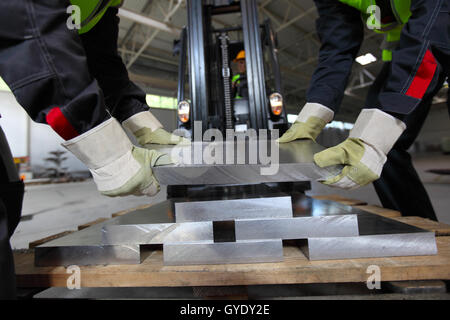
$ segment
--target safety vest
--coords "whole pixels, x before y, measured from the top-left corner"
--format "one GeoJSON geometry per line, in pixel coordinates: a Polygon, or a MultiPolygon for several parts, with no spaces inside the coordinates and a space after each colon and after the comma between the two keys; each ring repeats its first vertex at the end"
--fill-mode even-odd
{"type": "Polygon", "coordinates": [[[341,2],[351,6],[361,11],[363,20],[364,20],[368,27],[376,32],[385,34],[385,40],[382,46],[382,61],[392,61],[392,51],[398,44],[403,26],[407,23],[411,15],[410,7],[411,3],[411,0],[338,0],[341,2]],[[383,15],[379,17],[371,10],[371,6],[378,6],[383,13],[388,10],[392,11],[392,19],[388,19],[387,21],[383,21],[383,15]]]}
{"type": "Polygon", "coordinates": [[[91,29],[98,23],[105,13],[108,8],[118,6],[122,4],[122,0],[70,0],[71,4],[79,7],[81,12],[81,22],[79,31],[79,35],[87,32],[91,29]]]}
{"type": "MultiPolygon", "coordinates": [[[[237,74],[232,77],[232,83],[236,83],[236,85],[240,84],[240,80],[241,74],[237,74]]],[[[242,99],[242,96],[239,95],[239,91],[237,87],[235,88],[237,88],[236,92],[236,96],[233,98],[238,99],[242,99]]]]}

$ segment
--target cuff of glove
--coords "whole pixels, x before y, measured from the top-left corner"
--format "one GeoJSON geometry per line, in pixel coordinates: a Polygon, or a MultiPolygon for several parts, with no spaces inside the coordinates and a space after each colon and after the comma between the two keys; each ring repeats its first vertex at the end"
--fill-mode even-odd
{"type": "Polygon", "coordinates": [[[363,109],[357,119],[353,128],[350,132],[349,138],[357,138],[386,154],[391,150],[394,144],[406,128],[406,126],[403,122],[388,114],[378,109],[363,109]]]}
{"type": "Polygon", "coordinates": [[[296,120],[296,122],[301,122],[306,123],[310,117],[314,117],[322,119],[325,123],[329,123],[334,117],[334,111],[318,103],[306,103],[305,105],[300,112],[296,120]]]}
{"type": "Polygon", "coordinates": [[[115,161],[131,150],[133,146],[123,129],[117,120],[111,118],[85,133],[75,138],[62,143],[63,148],[64,147],[72,153],[90,169],[94,170],[105,166],[115,161]]]}
{"type": "Polygon", "coordinates": [[[152,113],[148,111],[144,111],[136,114],[124,121],[123,121],[122,125],[133,133],[143,128],[148,128],[153,132],[158,129],[163,127],[161,123],[158,120],[152,113]]]}

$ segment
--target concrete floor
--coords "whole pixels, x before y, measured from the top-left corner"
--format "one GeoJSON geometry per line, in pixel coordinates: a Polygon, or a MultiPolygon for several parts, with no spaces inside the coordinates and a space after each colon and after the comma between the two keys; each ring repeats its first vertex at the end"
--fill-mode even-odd
{"type": "Polygon", "coordinates": [[[130,196],[117,198],[112,198],[103,196],[98,192],[92,179],[84,182],[76,183],[55,184],[31,186],[26,187],[23,206],[22,218],[11,240],[12,248],[17,249],[28,248],[28,243],[58,233],[69,230],[76,230],[79,225],[104,217],[109,218],[113,213],[147,204],[159,202],[165,200],[166,189],[163,185],[160,192],[155,198],[130,196]]]}
{"type": "MultiPolygon", "coordinates": [[[[132,196],[119,198],[110,198],[100,195],[97,191],[93,180],[80,183],[56,184],[51,185],[27,186],[24,201],[22,219],[11,241],[13,248],[18,249],[27,248],[29,242],[67,230],[76,230],[77,226],[104,217],[109,217],[116,212],[146,204],[159,202],[165,200],[166,190],[163,186],[161,192],[154,198],[132,196]]],[[[446,223],[450,224],[450,176],[439,176],[427,173],[427,169],[450,168],[450,156],[435,155],[416,158],[414,164],[428,191],[439,220],[446,223]]],[[[318,183],[312,183],[312,190],[308,192],[309,195],[322,194],[339,194],[346,197],[362,200],[370,204],[380,204],[372,185],[351,191],[341,190],[327,187],[318,183]]]]}

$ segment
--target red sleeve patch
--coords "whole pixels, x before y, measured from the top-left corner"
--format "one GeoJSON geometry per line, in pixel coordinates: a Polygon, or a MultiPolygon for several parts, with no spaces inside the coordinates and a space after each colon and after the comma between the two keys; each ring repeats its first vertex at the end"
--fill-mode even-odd
{"type": "Polygon", "coordinates": [[[409,88],[406,93],[406,95],[419,99],[422,99],[426,92],[433,78],[437,68],[437,63],[433,55],[429,49],[425,54],[421,64],[409,88]]]}
{"type": "Polygon", "coordinates": [[[47,114],[46,119],[47,123],[51,126],[54,131],[60,135],[63,139],[68,140],[72,139],[79,135],[79,134],[72,125],[62,113],[59,107],[54,107],[56,108],[51,109],[49,113],[47,114]]]}

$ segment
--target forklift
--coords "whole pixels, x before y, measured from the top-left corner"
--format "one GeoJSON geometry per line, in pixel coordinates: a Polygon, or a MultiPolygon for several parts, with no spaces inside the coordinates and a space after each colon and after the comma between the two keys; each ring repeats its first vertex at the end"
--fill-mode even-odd
{"type": "Polygon", "coordinates": [[[257,0],[187,0],[188,25],[182,29],[181,38],[174,46],[175,52],[179,54],[178,93],[178,128],[187,131],[187,136],[194,136],[194,121],[201,121],[202,134],[209,128],[220,129],[224,134],[226,129],[233,129],[237,132],[244,132],[249,129],[278,129],[282,135],[288,128],[286,111],[283,105],[281,78],[276,46],[276,36],[271,26],[270,20],[266,20],[263,24],[259,24],[257,0]],[[234,57],[243,49],[246,54],[246,77],[240,79],[246,87],[248,94],[238,99],[232,96],[231,80],[232,76],[230,57],[234,57]],[[228,28],[213,28],[212,18],[216,15],[238,14],[242,15],[242,25],[228,28]],[[190,97],[185,97],[185,88],[187,75],[190,97]]]}
{"type": "MultiPolygon", "coordinates": [[[[257,0],[187,0],[188,25],[182,29],[181,36],[174,44],[174,53],[179,55],[178,86],[178,121],[178,128],[185,137],[196,137],[194,130],[201,130],[201,137],[207,129],[218,129],[225,135],[226,130],[232,129],[237,134],[244,133],[249,129],[279,130],[280,137],[289,127],[286,111],[283,101],[280,67],[277,54],[277,37],[268,18],[260,25],[258,14],[257,0]],[[232,95],[231,80],[233,76],[230,57],[235,57],[241,50],[245,51],[246,76],[243,80],[248,93],[238,99],[232,95]],[[242,25],[216,29],[213,25],[213,17],[219,15],[231,15],[241,14],[242,25]],[[194,126],[194,122],[200,122],[202,126],[194,126]],[[190,88],[186,97],[186,86],[190,88]]],[[[225,199],[239,197],[239,195],[258,196],[275,193],[311,190],[310,181],[255,185],[211,186],[168,186],[168,198],[176,198],[184,196],[191,198],[225,199]]]]}

